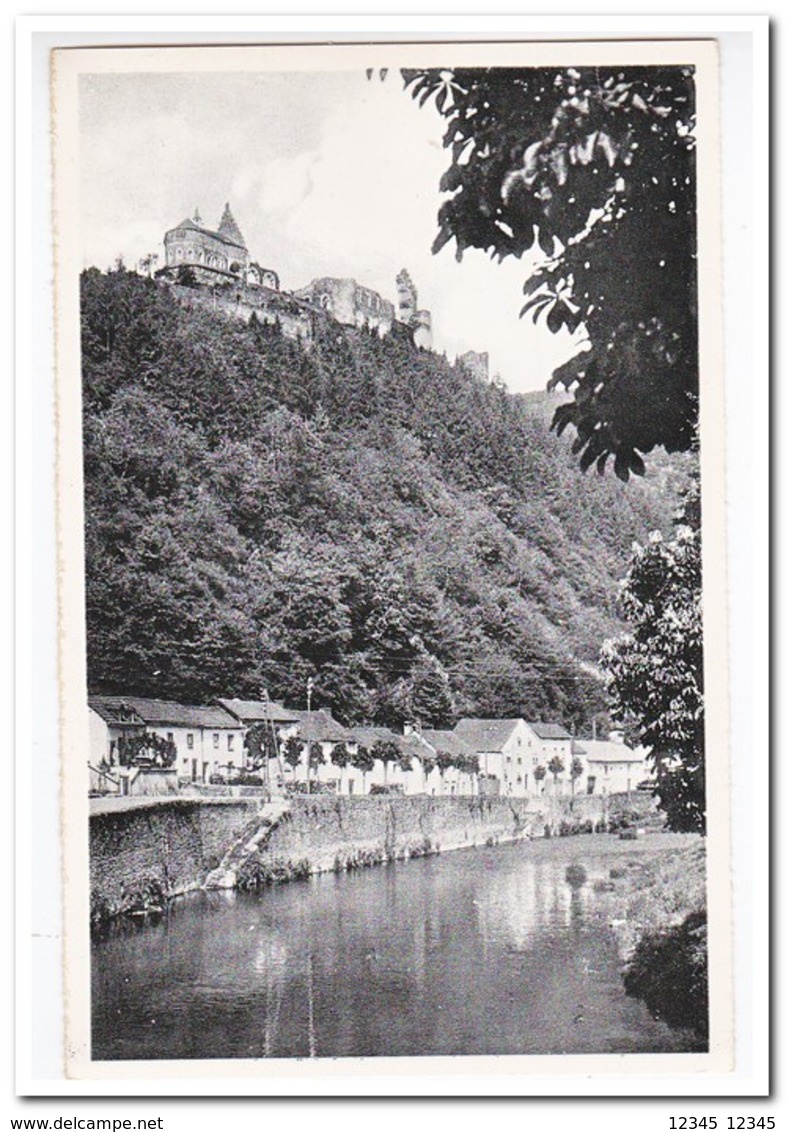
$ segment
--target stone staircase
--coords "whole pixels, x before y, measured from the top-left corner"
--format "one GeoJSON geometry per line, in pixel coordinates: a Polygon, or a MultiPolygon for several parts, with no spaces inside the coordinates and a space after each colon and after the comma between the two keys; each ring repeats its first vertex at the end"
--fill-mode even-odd
{"type": "Polygon", "coordinates": [[[259,816],[257,829],[249,839],[246,835],[229,848],[218,867],[208,874],[203,885],[203,889],[232,889],[236,887],[238,873],[249,857],[266,843],[273,831],[291,808],[287,800],[273,800],[263,806],[259,816]]]}

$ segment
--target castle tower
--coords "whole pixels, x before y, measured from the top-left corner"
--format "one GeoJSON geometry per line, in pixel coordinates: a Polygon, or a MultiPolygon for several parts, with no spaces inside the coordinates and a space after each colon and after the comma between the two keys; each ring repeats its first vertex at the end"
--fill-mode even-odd
{"type": "Polygon", "coordinates": [[[401,323],[408,326],[412,324],[417,308],[417,291],[408,272],[405,267],[398,274],[396,278],[398,297],[398,316],[401,323]]]}
{"type": "Polygon", "coordinates": [[[226,203],[218,230],[219,234],[233,243],[245,249],[246,245],[244,238],[231,211],[229,203],[226,203]]]}

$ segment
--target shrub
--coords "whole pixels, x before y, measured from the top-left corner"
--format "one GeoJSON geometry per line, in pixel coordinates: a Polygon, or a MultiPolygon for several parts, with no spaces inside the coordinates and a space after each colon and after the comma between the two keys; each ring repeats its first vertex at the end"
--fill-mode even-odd
{"type": "Polygon", "coordinates": [[[621,828],[618,835],[620,840],[634,840],[638,838],[638,830],[634,827],[621,828]]]}
{"type": "Polygon", "coordinates": [[[706,910],[699,910],[688,915],[679,926],[643,936],[637,945],[624,976],[625,989],[629,995],[643,1000],[654,1017],[664,1019],[670,1026],[691,1028],[703,1038],[707,1037],[709,1028],[707,962],[707,933],[706,910]]]}

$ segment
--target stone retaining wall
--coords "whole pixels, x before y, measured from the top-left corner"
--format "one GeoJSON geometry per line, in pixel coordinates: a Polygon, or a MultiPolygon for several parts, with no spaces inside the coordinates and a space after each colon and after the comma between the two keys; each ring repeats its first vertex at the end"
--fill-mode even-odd
{"type": "MultiPolygon", "coordinates": [[[[498,799],[459,797],[338,797],[317,795],[292,797],[288,814],[244,864],[237,883],[245,887],[332,870],[346,869],[447,850],[576,831],[583,822],[596,826],[612,810],[629,805],[626,798],[604,800],[598,797],[498,799]]],[[[161,905],[166,899],[200,886],[237,841],[250,838],[259,828],[262,802],[253,798],[178,798],[174,799],[102,800],[90,820],[91,911],[96,922],[126,912],[161,905]]],[[[652,806],[653,798],[644,796],[644,805],[652,806]]]]}

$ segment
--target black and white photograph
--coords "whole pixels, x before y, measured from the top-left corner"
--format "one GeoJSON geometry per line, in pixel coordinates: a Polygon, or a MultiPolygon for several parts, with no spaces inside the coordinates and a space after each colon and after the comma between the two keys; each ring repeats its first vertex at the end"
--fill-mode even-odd
{"type": "Polygon", "coordinates": [[[265,1072],[280,1062],[390,1063],[515,1064],[518,1072],[730,1070],[732,1044],[724,554],[717,48],[710,40],[602,43],[100,48],[54,51],[61,638],[68,1074],[265,1072]]]}

